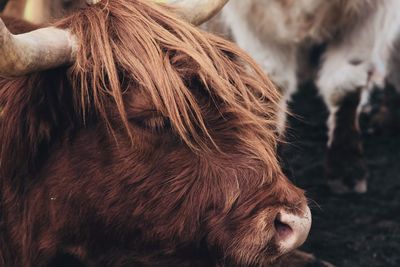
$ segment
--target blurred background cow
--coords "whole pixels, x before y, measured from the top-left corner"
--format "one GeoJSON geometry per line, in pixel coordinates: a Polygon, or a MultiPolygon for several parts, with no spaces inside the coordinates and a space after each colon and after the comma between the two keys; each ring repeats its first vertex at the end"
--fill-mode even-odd
{"type": "MultiPolygon", "coordinates": [[[[363,157],[362,143],[360,138],[359,115],[360,108],[366,101],[372,87],[383,87],[387,76],[394,45],[400,29],[400,2],[396,0],[371,1],[367,0],[335,0],[331,1],[319,0],[251,0],[247,1],[233,0],[224,9],[218,18],[208,25],[209,29],[229,37],[253,56],[283,92],[282,104],[284,107],[299,87],[299,83],[310,77],[307,72],[313,72],[309,70],[310,54],[316,56],[315,48],[319,48],[320,60],[316,65],[317,71],[315,77],[317,88],[329,111],[329,117],[327,121],[328,133],[326,165],[325,172],[332,190],[339,193],[349,192],[365,193],[367,189],[367,171],[363,157]]],[[[282,113],[280,129],[284,132],[286,121],[286,113],[282,113]]]]}

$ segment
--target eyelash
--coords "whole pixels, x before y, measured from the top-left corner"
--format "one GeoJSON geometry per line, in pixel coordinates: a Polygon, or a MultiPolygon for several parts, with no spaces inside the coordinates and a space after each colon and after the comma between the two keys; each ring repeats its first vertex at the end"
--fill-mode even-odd
{"type": "Polygon", "coordinates": [[[147,118],[144,122],[144,123],[146,126],[146,128],[153,130],[157,132],[164,132],[164,131],[169,129],[170,127],[169,121],[167,118],[159,116],[155,117],[153,117],[147,118]]]}
{"type": "Polygon", "coordinates": [[[135,123],[137,125],[142,128],[146,130],[152,131],[156,133],[162,133],[170,129],[171,127],[170,123],[168,119],[162,116],[156,115],[151,115],[149,116],[140,116],[133,119],[132,119],[135,123]]]}

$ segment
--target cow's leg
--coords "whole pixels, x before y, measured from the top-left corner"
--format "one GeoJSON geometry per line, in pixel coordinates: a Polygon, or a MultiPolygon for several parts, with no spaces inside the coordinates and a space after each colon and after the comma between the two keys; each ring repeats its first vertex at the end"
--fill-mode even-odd
{"type": "Polygon", "coordinates": [[[358,122],[358,107],[361,95],[363,89],[367,88],[369,76],[369,65],[363,59],[353,58],[346,47],[331,47],[324,56],[324,60],[317,83],[319,90],[328,108],[329,114],[328,123],[328,137],[326,163],[326,174],[332,191],[339,193],[343,193],[351,191],[362,193],[366,192],[367,188],[366,175],[367,177],[367,171],[363,156],[362,142],[358,122]]]}
{"type": "Polygon", "coordinates": [[[357,110],[360,98],[360,92],[361,88],[357,88],[354,92],[349,93],[340,100],[335,107],[333,104],[330,110],[329,121],[328,125],[330,134],[325,165],[325,172],[332,190],[338,193],[344,193],[348,191],[354,191],[358,193],[365,193],[367,189],[367,180],[366,182],[367,170],[363,156],[363,149],[360,131],[358,124],[358,114],[357,110]]]}
{"type": "Polygon", "coordinates": [[[363,132],[370,134],[379,134],[383,133],[390,134],[397,134],[400,129],[400,95],[396,88],[391,83],[387,83],[384,89],[378,88],[374,88],[368,101],[363,106],[361,110],[361,124],[363,132]]]}
{"type": "Polygon", "coordinates": [[[400,131],[400,95],[399,90],[390,83],[389,82],[383,92],[383,97],[382,104],[377,114],[373,117],[371,122],[373,126],[379,130],[379,129],[385,132],[396,134],[400,131]]]}
{"type": "Polygon", "coordinates": [[[373,133],[375,130],[382,131],[397,134],[400,129],[400,59],[400,36],[398,36],[395,45],[393,45],[393,49],[390,54],[390,60],[388,69],[389,73],[386,81],[386,85],[384,90],[379,90],[377,95],[380,96],[379,100],[381,101],[377,104],[381,104],[373,111],[377,111],[371,115],[370,120],[371,125],[368,125],[373,129],[373,133]]]}

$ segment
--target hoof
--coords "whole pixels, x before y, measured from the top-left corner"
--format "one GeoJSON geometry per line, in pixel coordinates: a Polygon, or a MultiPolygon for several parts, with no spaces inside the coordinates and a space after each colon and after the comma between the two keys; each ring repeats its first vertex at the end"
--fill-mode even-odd
{"type": "Polygon", "coordinates": [[[367,193],[368,187],[367,180],[365,179],[360,180],[356,181],[355,186],[352,188],[354,188],[354,192],[360,194],[362,194],[367,193]]]}
{"type": "Polygon", "coordinates": [[[347,185],[341,180],[330,180],[328,181],[328,185],[332,193],[337,194],[348,194],[350,193],[363,194],[367,193],[368,186],[367,185],[367,180],[365,179],[360,179],[362,180],[357,180],[354,185],[354,186],[351,187],[347,185]]]}

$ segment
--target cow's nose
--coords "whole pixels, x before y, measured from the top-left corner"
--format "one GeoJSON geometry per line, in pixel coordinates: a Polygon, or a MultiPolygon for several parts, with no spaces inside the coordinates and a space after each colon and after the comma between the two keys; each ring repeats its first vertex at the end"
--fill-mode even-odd
{"type": "Polygon", "coordinates": [[[300,214],[293,214],[286,211],[282,210],[278,213],[275,220],[276,238],[277,243],[281,250],[282,254],[289,252],[297,248],[303,244],[307,238],[310,230],[312,221],[311,212],[308,206],[305,206],[300,214]]]}

